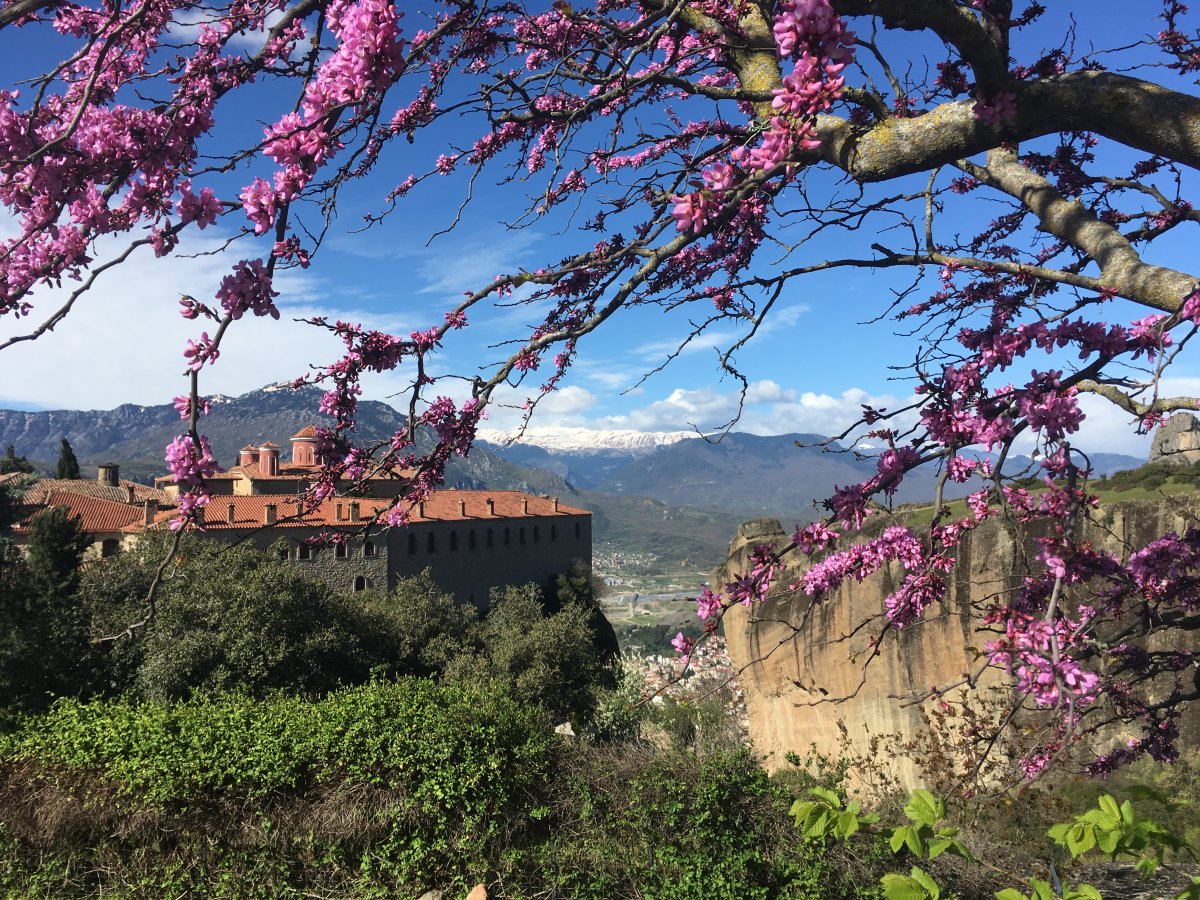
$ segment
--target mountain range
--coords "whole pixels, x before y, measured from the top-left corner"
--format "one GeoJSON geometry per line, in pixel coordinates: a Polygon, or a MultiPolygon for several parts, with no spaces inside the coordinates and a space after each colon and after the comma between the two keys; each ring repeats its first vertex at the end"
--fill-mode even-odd
{"type": "MultiPolygon", "coordinates": [[[[512,435],[485,430],[467,460],[454,458],[446,473],[446,486],[479,489],[509,489],[563,497],[565,502],[593,510],[597,549],[656,558],[664,568],[684,565],[706,569],[723,559],[728,541],[740,521],[761,516],[777,517],[786,528],[815,519],[814,500],[828,495],[832,486],[859,482],[871,476],[875,468],[870,449],[849,450],[812,433],[768,436],[734,433],[704,437],[691,432],[607,432],[568,428],[531,428],[512,444],[512,435]]],[[[10,444],[44,471],[52,471],[63,437],[68,439],[86,472],[103,462],[117,461],[125,477],[146,481],[164,472],[163,449],[181,430],[181,421],[173,405],[155,406],[124,405],[108,411],[0,411],[0,448],[10,444]]],[[[214,396],[203,426],[219,462],[233,464],[241,446],[272,440],[286,448],[289,437],[309,423],[319,422],[320,387],[273,385],[236,397],[214,396]]],[[[363,443],[387,439],[404,426],[405,416],[385,403],[360,402],[356,438],[363,443]]],[[[905,479],[896,502],[923,502],[932,498],[934,473],[917,472],[905,479]]],[[[1111,453],[1092,457],[1099,472],[1136,468],[1144,461],[1111,453]]]]}

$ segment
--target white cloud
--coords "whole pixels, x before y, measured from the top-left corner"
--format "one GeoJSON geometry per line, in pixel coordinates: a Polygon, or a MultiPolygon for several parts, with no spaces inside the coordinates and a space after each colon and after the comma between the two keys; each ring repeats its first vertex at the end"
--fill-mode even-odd
{"type": "MultiPolygon", "coordinates": [[[[860,417],[862,403],[894,409],[903,404],[893,396],[874,396],[859,388],[848,389],[838,396],[796,391],[769,379],[750,383],[743,400],[741,417],[733,427],[737,431],[761,434],[816,433],[827,435],[842,432],[860,417]]],[[[676,387],[667,396],[624,414],[599,417],[592,420],[589,427],[608,429],[632,429],[646,431],[666,431],[696,429],[707,431],[722,427],[737,415],[740,397],[736,389],[727,390],[706,387],[692,390],[676,387]]]]}
{"type": "MultiPolygon", "coordinates": [[[[202,27],[207,24],[215,24],[220,18],[218,11],[198,7],[178,11],[170,29],[171,41],[179,43],[195,43],[200,35],[202,27]]],[[[265,30],[259,31],[237,33],[231,36],[226,45],[229,49],[248,51],[255,54],[265,45],[267,33],[284,17],[284,10],[276,10],[268,13],[265,20],[265,30]]]]}
{"type": "MultiPolygon", "coordinates": [[[[122,265],[100,277],[60,324],[37,340],[19,343],[0,352],[0,404],[49,408],[111,408],[122,403],[159,404],[186,390],[184,347],[204,329],[212,333],[214,323],[184,320],[178,313],[178,299],[183,293],[210,299],[231,265],[229,256],[184,256],[156,259],[148,252],[135,254],[122,265]]],[[[329,331],[293,320],[316,316],[361,321],[369,327],[406,331],[405,323],[394,317],[387,321],[367,313],[328,307],[320,280],[304,271],[282,271],[277,281],[281,320],[248,316],[232,324],[222,344],[220,358],[201,374],[201,392],[236,394],[307,373],[309,363],[331,362],[343,354],[343,344],[329,331]]],[[[29,331],[64,299],[68,289],[60,291],[44,290],[35,295],[37,305],[29,319],[0,319],[0,340],[29,331]]],[[[371,395],[394,391],[405,382],[401,375],[372,381],[371,395]]],[[[193,252],[214,249],[220,241],[207,236],[190,238],[187,249],[193,252]]]]}

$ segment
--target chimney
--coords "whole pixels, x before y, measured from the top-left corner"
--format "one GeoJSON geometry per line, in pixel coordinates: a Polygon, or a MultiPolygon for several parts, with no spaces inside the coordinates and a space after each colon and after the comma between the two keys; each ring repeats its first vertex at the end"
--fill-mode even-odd
{"type": "Polygon", "coordinates": [[[559,499],[560,498],[556,497],[551,498],[552,502],[553,511],[558,513],[559,509],[559,499]]]}
{"type": "Polygon", "coordinates": [[[486,500],[487,515],[491,516],[495,516],[494,502],[493,498],[488,497],[486,500]]]}
{"type": "Polygon", "coordinates": [[[465,500],[459,500],[459,512],[460,516],[465,517],[466,515],[466,504],[465,500]]]}
{"type": "Polygon", "coordinates": [[[235,506],[232,502],[227,505],[227,524],[231,525],[235,524],[235,506]]]}
{"type": "Polygon", "coordinates": [[[144,503],[144,508],[143,525],[146,526],[153,524],[155,518],[158,510],[158,504],[157,500],[151,499],[147,499],[144,503]]]}
{"type": "Polygon", "coordinates": [[[115,487],[119,486],[119,464],[112,462],[103,463],[98,466],[98,482],[104,485],[115,487]]]}
{"type": "Polygon", "coordinates": [[[425,502],[419,500],[417,509],[419,517],[424,518],[425,516],[425,502]]]}
{"type": "Polygon", "coordinates": [[[360,509],[358,502],[351,502],[349,505],[349,521],[354,522],[359,521],[360,509]]]}
{"type": "Polygon", "coordinates": [[[132,505],[136,502],[136,494],[134,486],[130,484],[124,486],[125,487],[127,502],[132,505]]]}
{"type": "Polygon", "coordinates": [[[528,498],[522,498],[522,514],[527,515],[529,511],[528,508],[528,498]]]}
{"type": "Polygon", "coordinates": [[[269,525],[275,524],[276,520],[276,514],[277,510],[275,504],[266,504],[264,507],[264,524],[269,525]]]}

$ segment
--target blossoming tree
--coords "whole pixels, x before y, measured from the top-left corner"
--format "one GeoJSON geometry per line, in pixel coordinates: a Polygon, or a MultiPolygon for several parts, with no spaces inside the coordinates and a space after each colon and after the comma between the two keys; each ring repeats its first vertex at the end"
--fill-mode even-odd
{"type": "MultiPolygon", "coordinates": [[[[863,421],[886,446],[873,479],[831,493],[827,518],[797,531],[790,552],[813,557],[802,588],[817,599],[842,582],[896,564],[907,573],[877,624],[880,633],[912,626],[940,605],[961,534],[996,516],[1049,523],[1036,566],[1016,593],[995,599],[984,662],[1009,670],[1023,699],[1051,716],[1059,746],[1088,731],[1088,710],[1119,696],[1121,715],[1143,725],[1143,737],[1096,762],[1101,768],[1142,753],[1171,757],[1179,705],[1197,694],[1182,678],[1167,702],[1138,701],[1129,687],[1152,672],[1195,668],[1195,650],[1159,658],[1102,634],[1193,628],[1200,620],[1200,529],[1170,535],[1118,556],[1080,541],[1075,524],[1088,510],[1087,459],[1070,443],[1082,420],[1078,397],[1088,391],[1116,404],[1141,431],[1196,399],[1160,395],[1160,376],[1189,343],[1200,320],[1198,275],[1175,268],[1160,247],[1200,219],[1185,197],[1200,162],[1200,100],[1187,91],[1200,64],[1200,35],[1183,2],[1122,4],[1128,39],[1108,49],[1086,34],[1096,9],[1081,5],[1079,23],[1003,0],[597,0],[583,4],[463,0],[394,5],[386,0],[4,0],[0,23],[9,51],[50,28],[61,60],[0,97],[0,195],[19,233],[0,244],[0,313],[35,323],[5,344],[36,338],[55,325],[98,278],[136,252],[170,257],[184,231],[217,225],[229,234],[230,268],[214,298],[183,298],[179,311],[198,331],[182,350],[191,385],[176,401],[187,427],[166,453],[182,492],[177,527],[195,526],[215,464],[204,437],[202,378],[242,316],[278,316],[276,273],[317,256],[320,236],[295,224],[302,209],[333,218],[338,192],[356,183],[383,185],[378,217],[401,208],[431,180],[456,173],[536,192],[523,217],[533,223],[570,203],[586,211],[572,255],[483,283],[426,330],[393,336],[346,322],[313,321],[344,341],[345,355],[303,377],[327,387],[323,407],[336,423],[319,434],[328,476],[312,490],[317,499],[381,466],[407,473],[387,524],[404,525],[409,507],[439,483],[446,459],[469,448],[481,413],[501,385],[529,384],[530,403],[558,386],[587,335],[632,306],[692,309],[690,339],[715,323],[734,322],[752,336],[779,297],[810,273],[851,268],[911,270],[912,282],[891,310],[920,339],[913,367],[918,399],[910,410],[863,409],[863,421]],[[425,366],[444,340],[512,293],[550,309],[508,358],[475,382],[468,400],[447,398],[425,366]],[[892,528],[850,547],[843,543],[916,466],[937,466],[942,481],[975,484],[965,517],[941,510],[927,529],[892,528]],[[381,448],[351,444],[360,377],[404,365],[414,367],[409,429],[381,448]],[[1030,493],[1007,481],[1007,451],[1022,434],[1038,443],[1046,488],[1030,493]],[[267,83],[266,129],[242,143],[232,97],[267,83]],[[815,238],[839,228],[863,245],[838,259],[809,256],[815,238]],[[62,306],[45,309],[38,296],[67,277],[81,281],[62,306]],[[433,451],[416,451],[417,428],[437,433],[433,451]],[[98,258],[116,235],[129,237],[122,252],[98,258]],[[447,143],[446,117],[467,140],[447,143]]],[[[763,549],[747,576],[700,598],[700,614],[714,625],[727,607],[764,596],[779,568],[778,555],[763,549]]]]}

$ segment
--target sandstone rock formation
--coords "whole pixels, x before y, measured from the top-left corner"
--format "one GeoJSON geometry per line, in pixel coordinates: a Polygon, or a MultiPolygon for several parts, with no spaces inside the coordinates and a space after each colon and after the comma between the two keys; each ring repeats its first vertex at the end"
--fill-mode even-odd
{"type": "Polygon", "coordinates": [[[1154,434],[1148,462],[1182,466],[1200,462],[1200,419],[1190,413],[1178,412],[1171,416],[1154,434]]]}
{"type": "MultiPolygon", "coordinates": [[[[771,770],[783,768],[788,751],[804,756],[811,746],[835,759],[845,751],[870,756],[873,737],[896,736],[901,744],[928,732],[921,704],[904,704],[902,697],[961,682],[966,673],[978,673],[982,666],[972,646],[981,648],[989,635],[980,632],[982,608],[998,594],[1019,584],[1026,566],[1027,536],[994,519],[967,535],[961,546],[945,608],[904,632],[889,631],[876,649],[871,639],[881,631],[884,598],[898,586],[901,570],[884,570],[861,583],[850,582],[821,603],[813,604],[802,589],[792,593],[785,588],[802,571],[794,566],[777,581],[782,589],[754,608],[732,607],[724,622],[730,657],[745,690],[751,739],[771,770]]],[[[1096,514],[1088,536],[1112,552],[1120,546],[1140,548],[1166,531],[1183,529],[1194,519],[1200,498],[1118,503],[1096,514]]],[[[765,543],[782,546],[787,539],[777,520],[760,519],[742,525],[731,544],[729,561],[714,574],[714,584],[726,584],[735,572],[744,571],[753,545],[765,543]]],[[[875,760],[907,788],[930,783],[929,774],[912,751],[875,760]]],[[[988,669],[978,683],[985,690],[1008,694],[1002,671],[988,669]]],[[[1193,709],[1183,722],[1186,743],[1200,742],[1200,709],[1193,709]]],[[[1189,686],[1200,673],[1195,666],[1181,674],[1189,686]]],[[[1177,636],[1181,646],[1195,646],[1186,636],[1177,636]]],[[[1159,683],[1155,692],[1170,690],[1170,684],[1159,683]]],[[[926,705],[924,712],[936,712],[937,703],[926,705]]]]}

